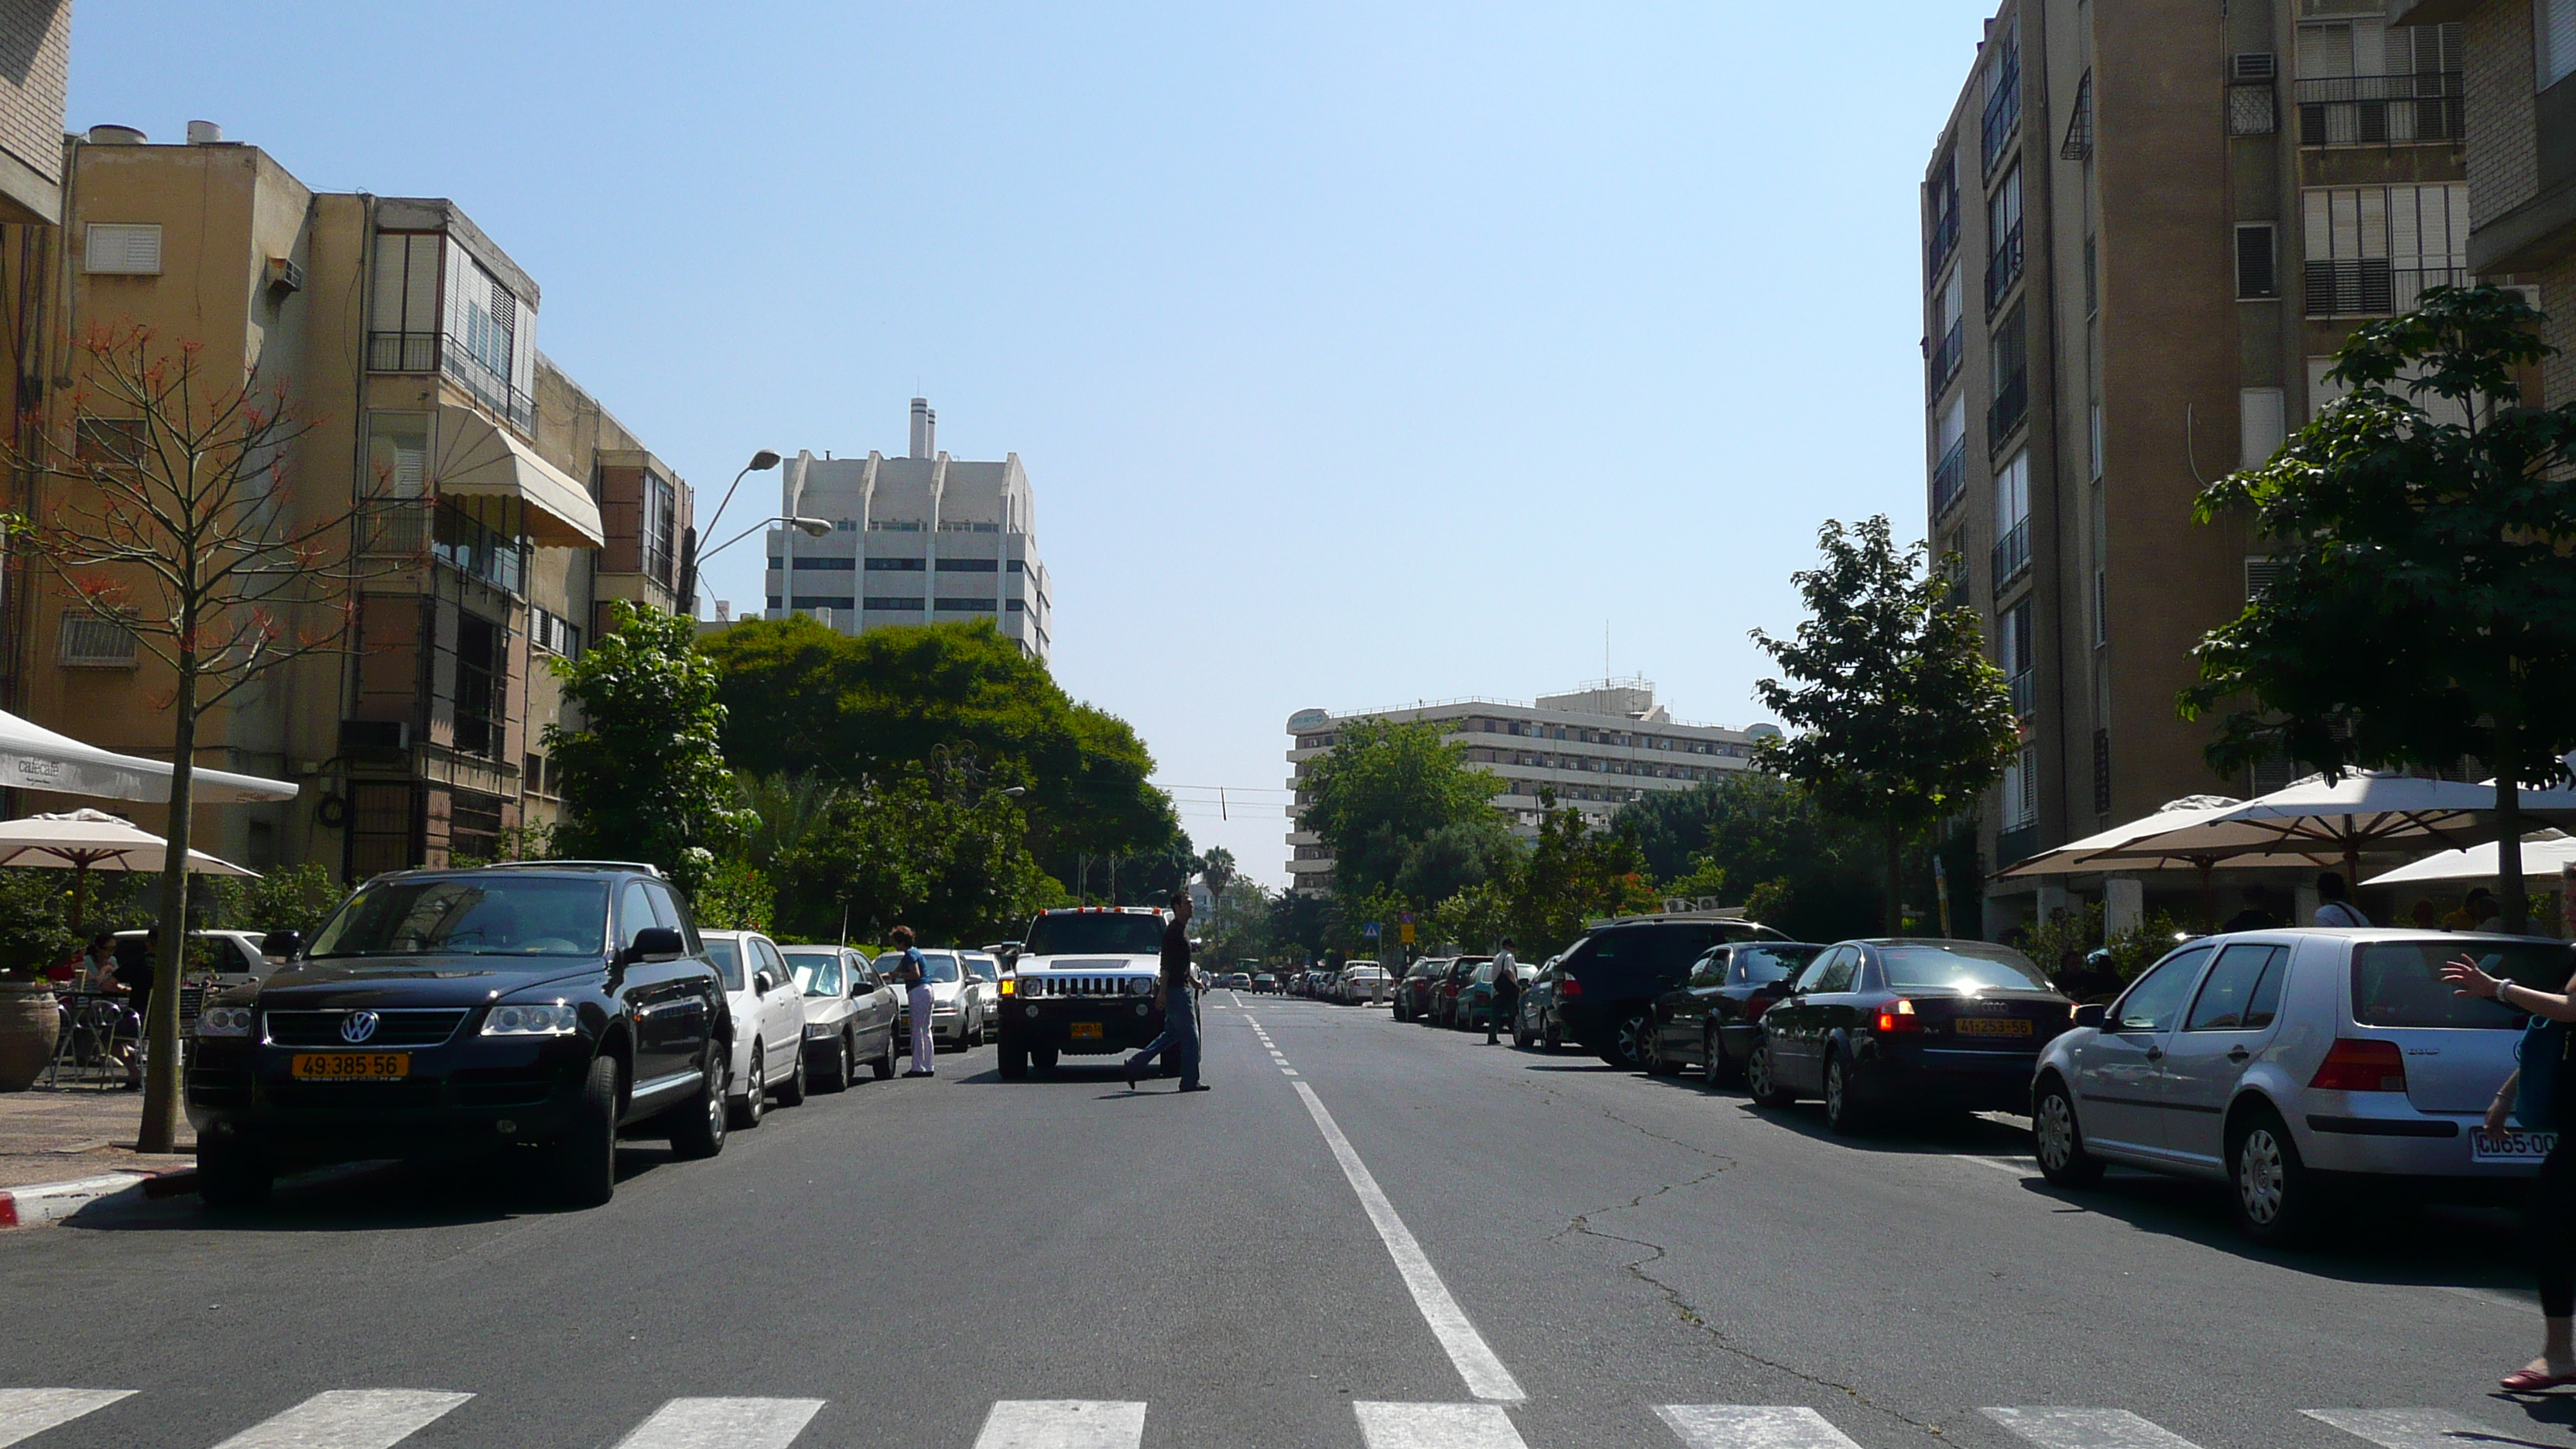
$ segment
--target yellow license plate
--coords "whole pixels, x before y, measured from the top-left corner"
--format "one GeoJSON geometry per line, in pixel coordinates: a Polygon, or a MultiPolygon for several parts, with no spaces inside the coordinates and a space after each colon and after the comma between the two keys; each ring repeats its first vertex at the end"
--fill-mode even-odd
{"type": "Polygon", "coordinates": [[[408,1075],[408,1053],[372,1053],[328,1052],[295,1054],[291,1064],[292,1076],[298,1079],[343,1081],[385,1081],[402,1079],[408,1075]]]}
{"type": "Polygon", "coordinates": [[[1069,1036],[1073,1039],[1087,1039],[1096,1040],[1104,1038],[1104,1024],[1099,1022],[1072,1022],[1069,1027],[1069,1036]]]}
{"type": "Polygon", "coordinates": [[[1956,1020],[1955,1027],[1960,1035],[1993,1036],[2030,1036],[2033,1030],[2031,1021],[2025,1018],[1992,1018],[1964,1017],[1956,1020]]]}

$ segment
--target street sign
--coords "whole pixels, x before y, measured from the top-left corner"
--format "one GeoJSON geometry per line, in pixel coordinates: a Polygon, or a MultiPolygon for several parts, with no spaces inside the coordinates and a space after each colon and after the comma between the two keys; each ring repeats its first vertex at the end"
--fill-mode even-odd
{"type": "Polygon", "coordinates": [[[1364,924],[1363,931],[1364,938],[1372,940],[1380,939],[1381,927],[1379,922],[1369,922],[1364,924]]]}
{"type": "Polygon", "coordinates": [[[1410,945],[1414,943],[1416,938],[1416,927],[1409,918],[1402,921],[1399,926],[1399,944],[1410,945]]]}
{"type": "Polygon", "coordinates": [[[1399,922],[1401,926],[1409,927],[1414,924],[1414,917],[1412,912],[1399,912],[1399,922]]]}

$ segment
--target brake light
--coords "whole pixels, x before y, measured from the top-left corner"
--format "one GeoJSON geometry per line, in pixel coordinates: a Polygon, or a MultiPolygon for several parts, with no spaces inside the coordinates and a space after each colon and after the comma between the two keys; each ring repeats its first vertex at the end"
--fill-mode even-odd
{"type": "Polygon", "coordinates": [[[1579,979],[1569,976],[1559,978],[1556,989],[1556,995],[1561,999],[1568,999],[1578,997],[1583,993],[1579,979]]]}
{"type": "Polygon", "coordinates": [[[1922,1021],[1910,1000],[1899,998],[1883,1004],[1876,1014],[1875,1028],[1880,1033],[1920,1033],[1923,1029],[1922,1021]]]}
{"type": "Polygon", "coordinates": [[[2313,1089],[2355,1092],[2405,1092],[2406,1084],[2403,1056],[2396,1043],[2378,1039],[2338,1038],[2308,1085],[2313,1089]]]}

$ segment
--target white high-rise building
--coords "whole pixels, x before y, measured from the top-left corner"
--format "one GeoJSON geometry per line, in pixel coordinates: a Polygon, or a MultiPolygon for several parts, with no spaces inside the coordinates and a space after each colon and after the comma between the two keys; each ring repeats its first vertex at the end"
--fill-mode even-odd
{"type": "Polygon", "coordinates": [[[1341,729],[1361,720],[1436,721],[1446,741],[1467,746],[1468,759],[1504,779],[1494,801],[1524,837],[1535,834],[1542,815],[1541,790],[1551,791],[1559,807],[1574,806],[1594,828],[1605,827],[1618,807],[1653,792],[1677,792],[1752,766],[1757,741],[1780,734],[1776,725],[1756,724],[1742,729],[1675,722],[1655,700],[1651,681],[1631,678],[1603,680],[1531,703],[1475,698],[1428,702],[1409,707],[1335,713],[1320,709],[1301,710],[1289,718],[1292,805],[1288,837],[1290,889],[1305,895],[1329,893],[1334,863],[1331,848],[1296,819],[1307,800],[1303,782],[1314,761],[1336,745],[1341,729]]]}
{"type": "Polygon", "coordinates": [[[784,464],[780,514],[830,521],[834,532],[818,539],[792,527],[768,531],[767,617],[804,613],[851,635],[878,627],[991,618],[1001,633],[1043,662],[1051,656],[1051,583],[1035,547],[1033,490],[1016,452],[995,463],[955,460],[935,447],[935,415],[925,399],[914,398],[907,456],[836,459],[802,451],[784,464]]]}

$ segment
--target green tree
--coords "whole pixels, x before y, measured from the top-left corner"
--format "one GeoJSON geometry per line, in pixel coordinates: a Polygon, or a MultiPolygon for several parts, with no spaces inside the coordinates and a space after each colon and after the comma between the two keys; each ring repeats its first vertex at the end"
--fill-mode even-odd
{"type": "MultiPolygon", "coordinates": [[[[1620,809],[1613,822],[1636,837],[1648,873],[1671,895],[1722,894],[1760,921],[1800,939],[1833,941],[1880,929],[1887,896],[1877,842],[1866,825],[1825,813],[1803,786],[1769,773],[1746,771],[1697,785],[1688,791],[1654,794],[1620,809]]],[[[1909,853],[1905,868],[1910,885],[1925,883],[1928,866],[1909,853]]]]}
{"type": "Polygon", "coordinates": [[[837,793],[822,822],[782,859],[781,927],[809,939],[882,939],[894,924],[909,924],[928,942],[974,943],[1016,935],[1035,911],[1061,899],[1061,891],[1027,851],[1027,824],[1010,797],[962,772],[915,769],[888,781],[862,780],[837,793]]]}
{"type": "Polygon", "coordinates": [[[2504,928],[2526,927],[2518,789],[2556,783],[2576,739],[2576,521],[2576,404],[2523,409],[2514,374],[2555,352],[2535,336],[2540,317],[2509,291],[2437,287],[2413,313],[2362,326],[2343,346],[2327,379],[2348,388],[2264,464],[2229,475],[2202,492],[2195,513],[2202,522],[2249,521],[2272,556],[2274,579],[2238,618],[2208,633],[2197,648],[2201,679],[2180,697],[2185,719],[2235,700],[2206,752],[2223,772],[2277,751],[2335,774],[2357,767],[2451,764],[2472,756],[2494,773],[2504,928]]]}
{"type": "Polygon", "coordinates": [[[1397,883],[1426,840],[1441,836],[1445,863],[1428,864],[1416,870],[1416,885],[1455,891],[1483,878],[1474,867],[1508,844],[1508,830],[1491,800],[1501,783],[1498,777],[1469,763],[1465,746],[1445,742],[1437,724],[1363,719],[1344,726],[1333,749],[1314,761],[1301,786],[1308,798],[1299,820],[1334,850],[1335,894],[1360,897],[1391,891],[1416,900],[1397,883]]]}
{"type": "Polygon", "coordinates": [[[586,722],[578,729],[548,724],[542,740],[562,771],[567,818],[556,841],[567,854],[643,860],[656,865],[692,896],[708,881],[718,854],[732,851],[754,822],[742,807],[719,741],[725,718],[715,665],[695,648],[693,621],[620,600],[613,605],[612,627],[575,661],[549,658],[567,696],[579,704],[586,722]]]}
{"type": "Polygon", "coordinates": [[[1881,835],[1887,892],[1882,919],[1890,935],[1901,931],[1902,867],[1906,843],[1941,818],[1972,809],[1979,795],[1998,781],[2018,742],[2013,707],[2001,672],[1983,656],[1979,627],[1971,610],[1951,602],[1948,581],[1922,570],[1922,548],[1894,546],[1888,519],[1881,514],[1853,527],[1829,520],[1820,531],[1823,566],[1793,575],[1810,615],[1786,641],[1753,629],[1752,636],[1795,684],[1768,678],[1757,683],[1758,695],[1797,733],[1763,743],[1763,762],[1807,787],[1823,807],[1840,816],[1874,823],[1881,835]]]}
{"type": "Polygon", "coordinates": [[[1557,808],[1552,793],[1543,789],[1540,831],[1521,870],[1508,917],[1523,954],[1539,960],[1579,938],[1589,919],[1658,909],[1661,900],[1643,874],[1643,856],[1633,836],[1620,830],[1592,830],[1577,807],[1557,808]]]}
{"type": "Polygon", "coordinates": [[[209,927],[264,931],[293,930],[309,936],[349,893],[320,863],[310,862],[280,867],[257,879],[215,877],[206,883],[212,906],[205,921],[209,927]]]}

